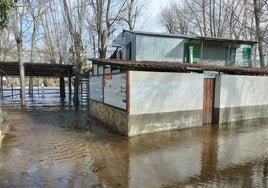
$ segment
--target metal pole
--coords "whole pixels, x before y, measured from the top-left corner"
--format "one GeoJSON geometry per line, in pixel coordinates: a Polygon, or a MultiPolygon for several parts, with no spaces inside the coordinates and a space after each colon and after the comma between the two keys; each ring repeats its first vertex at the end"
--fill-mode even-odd
{"type": "Polygon", "coordinates": [[[1,76],[1,94],[2,100],[4,98],[3,89],[3,76],[1,76]]]}
{"type": "Polygon", "coordinates": [[[69,104],[71,101],[71,97],[72,93],[71,86],[71,81],[70,68],[68,70],[68,80],[69,94],[69,104]]]}

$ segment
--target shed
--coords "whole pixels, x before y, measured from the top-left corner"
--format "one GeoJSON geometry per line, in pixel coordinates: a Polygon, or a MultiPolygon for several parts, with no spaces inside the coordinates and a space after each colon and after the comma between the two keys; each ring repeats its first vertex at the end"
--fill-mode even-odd
{"type": "Polygon", "coordinates": [[[252,63],[254,51],[254,46],[257,42],[253,41],[239,40],[211,37],[207,37],[183,35],[162,33],[157,33],[138,31],[134,31],[124,30],[113,42],[113,46],[117,48],[117,52],[116,59],[122,59],[138,61],[156,61],[179,62],[184,62],[219,65],[234,66],[243,66],[248,67],[252,66],[252,63]]]}
{"type": "Polygon", "coordinates": [[[120,134],[128,136],[133,136],[148,133],[185,128],[201,126],[202,124],[223,123],[248,119],[268,117],[268,99],[265,90],[268,90],[268,85],[263,83],[268,82],[268,68],[249,68],[196,64],[173,62],[139,61],[100,59],[92,59],[93,63],[93,67],[90,78],[90,101],[89,108],[90,114],[94,116],[114,129],[120,134]]]}

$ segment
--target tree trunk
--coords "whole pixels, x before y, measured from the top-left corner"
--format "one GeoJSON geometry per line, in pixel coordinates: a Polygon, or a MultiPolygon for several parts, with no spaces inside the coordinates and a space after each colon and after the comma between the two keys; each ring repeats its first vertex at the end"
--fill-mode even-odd
{"type": "Polygon", "coordinates": [[[74,86],[74,104],[75,106],[79,106],[79,89],[81,76],[82,62],[81,54],[83,50],[82,46],[81,35],[82,34],[76,33],[73,35],[74,43],[75,53],[76,59],[75,57],[76,65],[76,72],[74,86]]]}
{"type": "Polygon", "coordinates": [[[259,0],[254,0],[254,13],[256,28],[256,37],[259,43],[258,42],[259,57],[260,63],[260,67],[264,67],[265,66],[264,63],[264,55],[263,50],[262,39],[260,27],[260,16],[261,12],[259,4],[261,3],[257,1],[259,0]]]}
{"type": "MultiPolygon", "coordinates": [[[[34,52],[36,41],[36,24],[37,26],[36,22],[37,22],[35,17],[33,15],[34,21],[32,36],[31,47],[30,58],[30,62],[33,63],[34,61],[34,52]]],[[[32,98],[33,96],[33,78],[31,75],[29,78],[29,94],[32,98]]]]}
{"type": "Polygon", "coordinates": [[[19,64],[20,76],[21,93],[21,106],[24,107],[26,106],[25,88],[25,74],[24,65],[22,61],[22,40],[17,40],[18,57],[19,64]]]}

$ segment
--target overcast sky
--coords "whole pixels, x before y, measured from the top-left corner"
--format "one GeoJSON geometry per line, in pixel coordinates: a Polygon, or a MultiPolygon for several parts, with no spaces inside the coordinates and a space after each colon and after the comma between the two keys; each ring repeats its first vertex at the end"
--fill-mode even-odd
{"type": "Polygon", "coordinates": [[[157,32],[163,32],[164,30],[164,29],[160,27],[159,19],[159,15],[160,15],[162,9],[168,5],[171,1],[175,1],[173,0],[147,0],[148,2],[148,9],[147,16],[145,20],[144,24],[142,28],[142,30],[146,31],[157,32]]]}

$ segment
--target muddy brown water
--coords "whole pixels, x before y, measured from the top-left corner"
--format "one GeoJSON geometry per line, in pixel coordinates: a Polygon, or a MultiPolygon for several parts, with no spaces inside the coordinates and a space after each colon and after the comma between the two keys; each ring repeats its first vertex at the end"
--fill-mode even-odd
{"type": "Polygon", "coordinates": [[[89,118],[86,108],[78,111],[70,107],[33,107],[23,110],[19,108],[10,107],[3,109],[8,113],[4,123],[5,127],[3,132],[4,136],[0,146],[0,187],[116,187],[132,188],[179,187],[268,187],[268,120],[255,120],[242,123],[219,126],[218,125],[164,132],[128,138],[116,135],[101,124],[89,118]]]}

